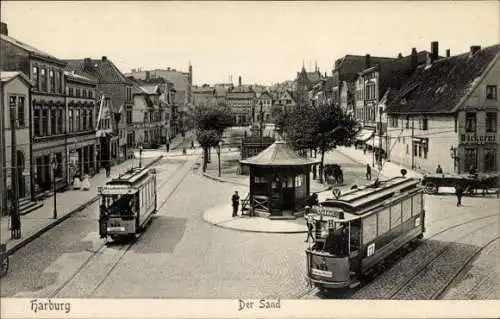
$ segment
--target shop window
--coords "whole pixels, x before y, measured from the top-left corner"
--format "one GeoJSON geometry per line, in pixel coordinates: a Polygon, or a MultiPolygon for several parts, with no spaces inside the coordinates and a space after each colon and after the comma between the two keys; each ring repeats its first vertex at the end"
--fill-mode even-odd
{"type": "Polygon", "coordinates": [[[466,112],[466,132],[476,132],[476,113],[468,112],[466,112]]]}
{"type": "Polygon", "coordinates": [[[477,168],[477,149],[473,148],[469,148],[465,149],[465,159],[464,163],[466,171],[472,167],[475,168],[477,168]]]}
{"type": "Polygon", "coordinates": [[[497,86],[495,85],[488,85],[486,88],[486,98],[490,100],[496,100],[497,98],[497,86]]]}
{"type": "Polygon", "coordinates": [[[484,162],[484,170],[487,171],[495,171],[497,170],[496,163],[496,150],[494,149],[485,149],[484,162]]]}
{"type": "Polygon", "coordinates": [[[497,113],[495,112],[487,112],[486,115],[486,132],[496,132],[497,130],[497,113]]]}

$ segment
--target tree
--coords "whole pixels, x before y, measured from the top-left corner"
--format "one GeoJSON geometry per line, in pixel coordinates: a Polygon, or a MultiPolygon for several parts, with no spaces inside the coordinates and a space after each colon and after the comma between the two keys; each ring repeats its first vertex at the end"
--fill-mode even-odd
{"type": "Polygon", "coordinates": [[[220,107],[198,106],[193,113],[197,128],[197,140],[203,150],[203,172],[205,172],[209,157],[210,148],[218,146],[221,140],[223,132],[227,127],[231,126],[232,118],[230,110],[224,107],[220,107]]]}
{"type": "Polygon", "coordinates": [[[297,150],[318,149],[321,154],[321,159],[319,172],[320,176],[320,183],[323,179],[324,156],[326,152],[335,148],[340,145],[350,146],[356,133],[356,120],[339,107],[329,104],[321,104],[313,107],[309,106],[298,106],[289,112],[287,121],[283,123],[284,127],[284,131],[290,144],[297,150]]]}

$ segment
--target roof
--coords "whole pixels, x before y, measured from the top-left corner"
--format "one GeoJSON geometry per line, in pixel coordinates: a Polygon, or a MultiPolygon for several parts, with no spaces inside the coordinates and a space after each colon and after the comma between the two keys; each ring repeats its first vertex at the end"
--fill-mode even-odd
{"type": "Polygon", "coordinates": [[[261,93],[258,98],[261,99],[273,99],[273,98],[269,92],[265,91],[261,93]]]}
{"type": "Polygon", "coordinates": [[[6,83],[16,78],[16,77],[20,77],[31,86],[33,85],[29,78],[23,72],[19,71],[0,71],[0,82],[3,83],[1,84],[6,83]]]}
{"type": "Polygon", "coordinates": [[[141,87],[147,94],[152,95],[158,94],[159,86],[157,85],[142,85],[141,87]]]}
{"type": "Polygon", "coordinates": [[[64,61],[53,56],[45,52],[35,48],[29,45],[4,34],[0,34],[1,40],[3,40],[8,42],[24,50],[32,53],[40,57],[47,58],[59,64],[64,65],[66,65],[64,61]]]}
{"type": "Polygon", "coordinates": [[[113,62],[108,59],[103,57],[102,59],[81,59],[65,60],[67,63],[66,71],[75,71],[77,74],[94,79],[99,83],[104,84],[131,84],[132,82],[124,76],[120,70],[115,66],[113,62]]]}
{"type": "Polygon", "coordinates": [[[64,75],[67,77],[82,81],[93,83],[95,84],[96,83],[95,79],[93,79],[80,75],[77,74],[73,72],[64,71],[64,75]]]}
{"type": "MultiPolygon", "coordinates": [[[[416,66],[412,66],[411,62],[412,58],[410,55],[403,58],[397,59],[380,65],[375,69],[379,69],[379,77],[380,85],[379,89],[382,94],[386,91],[388,87],[396,89],[403,85],[410,77],[415,70],[416,66]]],[[[427,56],[430,53],[426,51],[422,51],[417,53],[417,65],[420,65],[426,62],[427,56]]]]}
{"type": "Polygon", "coordinates": [[[474,90],[475,86],[493,63],[497,63],[500,55],[500,44],[482,49],[471,57],[469,52],[455,56],[438,60],[429,66],[424,65],[419,67],[400,89],[398,95],[388,104],[387,113],[401,113],[405,114],[424,113],[447,113],[454,112],[461,102],[474,90]]]}
{"type": "Polygon", "coordinates": [[[253,92],[227,92],[227,98],[230,99],[252,99],[255,97],[255,93],[253,92]]]}
{"type": "MultiPolygon", "coordinates": [[[[359,72],[365,69],[365,61],[366,57],[357,55],[347,55],[337,61],[335,70],[340,72],[342,76],[341,80],[351,82],[355,80],[359,72]]],[[[373,65],[378,64],[382,64],[394,60],[394,58],[384,57],[374,57],[370,56],[370,64],[373,65]]]]}
{"type": "Polygon", "coordinates": [[[298,166],[311,165],[319,162],[319,160],[305,158],[301,157],[293,150],[282,140],[276,141],[257,155],[246,159],[247,160],[240,160],[240,163],[251,166],[298,166]]]}

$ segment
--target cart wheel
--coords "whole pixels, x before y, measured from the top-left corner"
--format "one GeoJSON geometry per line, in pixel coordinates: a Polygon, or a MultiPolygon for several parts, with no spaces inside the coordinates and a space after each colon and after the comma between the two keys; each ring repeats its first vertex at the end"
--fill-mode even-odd
{"type": "Polygon", "coordinates": [[[425,186],[424,191],[429,194],[436,194],[437,192],[437,186],[433,183],[429,182],[425,184],[425,186]]]}
{"type": "Polygon", "coordinates": [[[7,274],[9,266],[9,258],[8,256],[4,256],[2,259],[2,261],[0,267],[0,277],[4,277],[7,274]]]}

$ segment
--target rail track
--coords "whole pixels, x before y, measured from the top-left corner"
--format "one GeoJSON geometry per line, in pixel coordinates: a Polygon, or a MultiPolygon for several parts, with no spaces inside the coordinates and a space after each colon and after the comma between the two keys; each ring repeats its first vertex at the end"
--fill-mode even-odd
{"type": "MultiPolygon", "coordinates": [[[[120,246],[117,251],[118,257],[112,264],[112,266],[105,272],[104,276],[86,297],[87,298],[91,297],[102,285],[109,277],[115,268],[140,238],[144,234],[144,230],[134,237],[123,246],[120,246]]],[[[69,278],[60,286],[50,294],[50,298],[57,298],[60,293],[74,281],[78,274],[80,274],[97,256],[101,255],[108,246],[109,242],[105,242],[99,246],[69,278]]],[[[158,194],[168,181],[170,181],[180,173],[182,174],[170,192],[164,197],[162,195],[163,201],[158,206],[157,211],[159,211],[168,201],[191,171],[191,168],[184,171],[178,171],[167,178],[158,186],[158,194]]],[[[155,218],[153,217],[149,223],[155,218]]],[[[146,225],[147,228],[150,225],[146,225]]],[[[121,242],[116,243],[120,244],[121,242]]]]}
{"type": "MultiPolygon", "coordinates": [[[[390,290],[390,292],[380,296],[378,299],[396,299],[398,293],[410,285],[413,280],[424,272],[435,261],[447,253],[453,243],[450,243],[443,248],[429,260],[409,271],[412,275],[394,289],[390,290]]],[[[444,233],[464,225],[471,224],[482,220],[496,217],[498,219],[499,214],[491,214],[489,215],[476,218],[452,225],[432,234],[432,235],[422,240],[421,244],[425,243],[444,233]]],[[[416,251],[420,245],[409,251],[400,251],[396,252],[396,258],[387,269],[389,269],[396,265],[400,260],[411,252],[416,251]]],[[[301,299],[309,295],[316,294],[320,291],[315,287],[308,287],[305,290],[294,296],[294,299],[301,299]]],[[[486,247],[498,238],[497,236],[485,245],[477,249],[472,256],[459,268],[462,270],[486,247]]],[[[367,287],[367,284],[375,284],[370,280],[359,287],[345,292],[345,296],[351,296],[367,287]]],[[[465,234],[459,237],[457,240],[463,239],[472,234],[492,225],[488,224],[465,234]]],[[[447,285],[451,284],[454,278],[458,276],[460,272],[459,271],[447,285]]],[[[441,293],[436,295],[439,297],[446,289],[446,286],[441,293]]]]}

